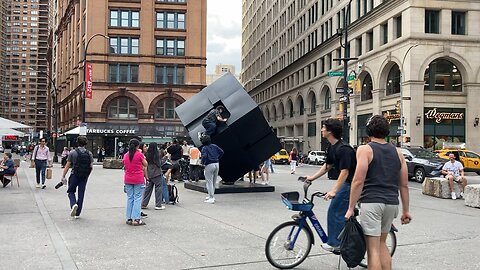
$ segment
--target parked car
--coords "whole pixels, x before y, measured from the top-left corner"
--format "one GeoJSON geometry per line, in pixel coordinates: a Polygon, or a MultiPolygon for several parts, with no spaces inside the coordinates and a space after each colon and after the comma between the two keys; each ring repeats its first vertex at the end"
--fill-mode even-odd
{"type": "MultiPolygon", "coordinates": [[[[465,149],[444,149],[440,150],[436,150],[435,152],[437,153],[439,158],[444,159],[449,159],[448,155],[451,153],[455,154],[456,159],[462,163],[465,172],[475,172],[480,175],[480,155],[472,151],[465,149]]],[[[446,160],[443,161],[446,162],[446,160]]]]}
{"type": "Polygon", "coordinates": [[[314,163],[312,164],[323,165],[325,162],[326,157],[324,151],[310,151],[308,155],[307,162],[310,164],[314,163]]]}
{"type": "Polygon", "coordinates": [[[271,159],[274,164],[278,164],[281,163],[285,164],[288,163],[289,157],[289,153],[284,149],[282,149],[274,155],[271,159]]]}
{"type": "Polygon", "coordinates": [[[441,176],[441,170],[445,162],[444,160],[439,158],[435,153],[422,147],[402,147],[400,149],[406,160],[407,165],[408,169],[408,174],[409,178],[413,177],[415,181],[422,184],[426,176],[441,176]]]}

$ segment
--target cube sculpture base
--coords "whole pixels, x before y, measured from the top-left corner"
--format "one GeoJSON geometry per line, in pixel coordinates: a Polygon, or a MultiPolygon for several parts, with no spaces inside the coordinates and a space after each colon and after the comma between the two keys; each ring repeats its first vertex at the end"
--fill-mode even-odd
{"type": "MultiPolygon", "coordinates": [[[[215,194],[239,193],[265,192],[275,192],[275,186],[256,184],[251,183],[248,181],[238,181],[233,185],[231,184],[225,185],[220,182],[215,190],[215,194]]],[[[183,186],[187,189],[193,190],[205,193],[208,193],[206,186],[206,181],[200,181],[198,182],[186,182],[183,186]]]]}
{"type": "MultiPolygon", "coordinates": [[[[448,181],[446,178],[438,177],[434,177],[430,178],[425,178],[425,179],[422,185],[422,193],[425,195],[433,196],[435,197],[447,199],[451,199],[451,194],[448,181]]],[[[455,191],[457,197],[459,197],[461,189],[461,184],[454,182],[454,193],[455,191]]]]}
{"type": "Polygon", "coordinates": [[[195,145],[201,146],[197,134],[205,131],[202,125],[203,118],[213,109],[220,105],[224,106],[229,116],[226,124],[218,126],[216,135],[212,136],[212,142],[223,149],[225,153],[219,162],[220,166],[219,175],[226,184],[233,184],[246,173],[274,155],[281,147],[280,141],[267,122],[258,106],[232,74],[227,73],[179,106],[175,110],[182,123],[186,128],[195,145]]]}
{"type": "Polygon", "coordinates": [[[471,207],[480,208],[480,184],[474,184],[472,185],[467,185],[465,188],[464,197],[465,201],[465,205],[471,207]]]}

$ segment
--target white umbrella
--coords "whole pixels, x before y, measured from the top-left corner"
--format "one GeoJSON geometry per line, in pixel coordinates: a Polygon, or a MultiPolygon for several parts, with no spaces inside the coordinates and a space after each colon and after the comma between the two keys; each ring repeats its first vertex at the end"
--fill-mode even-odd
{"type": "Polygon", "coordinates": [[[0,117],[0,127],[3,128],[31,128],[31,126],[25,125],[18,122],[13,121],[5,118],[0,117]]]}
{"type": "Polygon", "coordinates": [[[0,128],[0,136],[11,135],[17,136],[20,137],[24,137],[25,134],[24,133],[13,129],[7,128],[0,128]]]}

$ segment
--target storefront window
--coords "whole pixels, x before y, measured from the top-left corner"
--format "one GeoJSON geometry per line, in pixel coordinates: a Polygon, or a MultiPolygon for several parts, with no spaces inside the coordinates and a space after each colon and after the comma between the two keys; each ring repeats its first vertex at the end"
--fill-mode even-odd
{"type": "Polygon", "coordinates": [[[437,59],[430,63],[425,72],[424,79],[425,83],[424,88],[425,91],[451,91],[462,92],[462,77],[457,67],[451,62],[447,60],[443,59],[437,59]]]}
{"type": "Polygon", "coordinates": [[[373,97],[372,95],[373,85],[371,76],[368,73],[363,80],[362,88],[361,93],[361,101],[371,100],[373,97]]]}
{"type": "Polygon", "coordinates": [[[443,148],[443,142],[449,142],[460,143],[465,142],[465,109],[441,108],[425,108],[424,121],[424,147],[431,150],[438,150],[443,148]]]}
{"type": "Polygon", "coordinates": [[[181,104],[176,100],[172,98],[168,98],[162,100],[157,103],[154,115],[156,119],[177,119],[178,117],[175,112],[174,108],[177,106],[181,104]]]}
{"type": "Polygon", "coordinates": [[[372,115],[373,114],[365,114],[363,115],[358,115],[357,118],[357,145],[360,145],[368,143],[369,139],[367,134],[366,131],[366,124],[368,120],[372,115]]]}
{"type": "Polygon", "coordinates": [[[398,93],[400,93],[400,70],[397,64],[395,64],[391,69],[388,75],[386,86],[386,95],[390,95],[398,93]]]}
{"type": "Polygon", "coordinates": [[[118,97],[111,102],[108,108],[108,117],[110,118],[127,119],[134,119],[138,118],[137,115],[137,107],[135,102],[129,98],[127,97],[118,97]]]}

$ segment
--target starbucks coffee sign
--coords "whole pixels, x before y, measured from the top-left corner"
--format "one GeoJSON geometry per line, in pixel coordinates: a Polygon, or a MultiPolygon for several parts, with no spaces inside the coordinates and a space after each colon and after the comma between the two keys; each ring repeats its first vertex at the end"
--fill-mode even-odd
{"type": "Polygon", "coordinates": [[[87,129],[87,134],[122,134],[120,135],[129,134],[134,134],[137,132],[133,129],[87,129]]]}
{"type": "Polygon", "coordinates": [[[465,117],[463,112],[441,112],[437,111],[437,108],[433,108],[429,110],[425,113],[426,120],[427,119],[431,119],[435,120],[436,123],[440,123],[444,120],[461,120],[465,117]]]}

